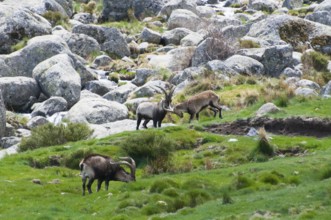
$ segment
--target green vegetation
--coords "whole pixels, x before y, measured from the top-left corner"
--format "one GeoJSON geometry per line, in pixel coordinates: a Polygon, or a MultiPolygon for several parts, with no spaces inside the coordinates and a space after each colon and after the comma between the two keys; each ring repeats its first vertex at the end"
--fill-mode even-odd
{"type": "Polygon", "coordinates": [[[319,52],[313,51],[312,51],[308,53],[304,53],[301,59],[305,69],[309,69],[313,68],[317,71],[327,71],[327,67],[329,59],[329,57],[319,52]]]}
{"type": "Polygon", "coordinates": [[[49,123],[37,127],[32,130],[31,136],[22,139],[20,146],[21,151],[31,150],[42,147],[64,144],[64,143],[77,141],[86,139],[90,137],[93,131],[89,128],[87,124],[81,123],[75,123],[69,122],[66,124],[55,125],[51,123],[49,123]]]}
{"type": "MultiPolygon", "coordinates": [[[[309,215],[317,219],[325,219],[331,207],[329,201],[331,196],[330,179],[330,162],[329,164],[331,138],[318,139],[311,137],[299,137],[273,136],[271,143],[279,149],[288,149],[294,146],[300,146],[306,152],[299,156],[288,156],[280,157],[273,155],[262,163],[247,160],[254,149],[260,142],[253,137],[223,136],[193,130],[185,127],[168,127],[155,130],[125,132],[105,138],[74,142],[61,145],[41,148],[6,157],[0,161],[0,187],[7,190],[0,191],[0,217],[6,219],[24,219],[28,210],[31,219],[47,218],[51,219],[66,218],[89,218],[93,216],[98,219],[148,219],[205,219],[215,216],[225,219],[233,218],[246,219],[257,213],[268,213],[282,219],[294,219],[309,215]],[[138,164],[137,181],[132,183],[110,182],[110,187],[108,192],[103,189],[99,192],[81,197],[81,182],[78,167],[79,160],[89,153],[99,153],[109,155],[115,158],[127,155],[123,147],[129,144],[135,154],[134,143],[139,141],[143,145],[163,143],[171,148],[172,162],[177,168],[158,175],[145,172],[146,167],[151,166],[142,162],[138,164]],[[189,170],[178,169],[189,162],[191,166],[189,170]],[[244,159],[239,162],[232,159],[240,156],[244,159]],[[32,179],[39,179],[41,184],[32,183],[32,179]],[[238,142],[228,142],[232,138],[236,138],[238,142]]],[[[139,143],[135,143],[135,147],[140,147],[139,143]]]]}
{"type": "Polygon", "coordinates": [[[41,15],[50,22],[52,26],[60,25],[64,27],[68,27],[69,25],[68,21],[68,17],[64,15],[63,16],[60,12],[48,11],[41,15]]]}
{"type": "Polygon", "coordinates": [[[11,50],[12,52],[17,51],[25,47],[26,46],[29,39],[28,37],[24,37],[22,40],[15,44],[16,45],[11,46],[11,50]]]}
{"type": "Polygon", "coordinates": [[[260,48],[260,45],[257,43],[251,40],[240,40],[240,48],[260,48]]]}

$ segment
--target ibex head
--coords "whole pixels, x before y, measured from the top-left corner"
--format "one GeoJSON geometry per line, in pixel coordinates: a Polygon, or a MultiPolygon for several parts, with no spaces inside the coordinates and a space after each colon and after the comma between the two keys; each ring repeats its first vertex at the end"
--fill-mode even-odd
{"type": "Polygon", "coordinates": [[[161,87],[159,86],[154,86],[160,89],[165,95],[165,99],[163,101],[163,109],[167,111],[171,111],[171,112],[173,111],[173,107],[171,105],[173,94],[173,93],[175,89],[175,87],[171,88],[168,94],[167,91],[161,87]]]}

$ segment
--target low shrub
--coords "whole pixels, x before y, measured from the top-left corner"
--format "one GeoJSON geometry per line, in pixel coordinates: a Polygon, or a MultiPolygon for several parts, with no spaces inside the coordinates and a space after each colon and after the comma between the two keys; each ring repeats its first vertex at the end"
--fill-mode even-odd
{"type": "Polygon", "coordinates": [[[171,159],[171,155],[175,148],[176,143],[172,138],[157,131],[153,130],[146,130],[132,135],[126,139],[121,143],[122,148],[126,155],[133,157],[138,165],[142,163],[148,164],[150,166],[149,173],[157,173],[166,172],[169,168],[171,159]]]}
{"type": "Polygon", "coordinates": [[[268,139],[267,136],[266,132],[264,128],[260,128],[262,129],[259,129],[259,139],[256,148],[251,152],[250,159],[256,161],[266,161],[267,159],[275,154],[275,147],[272,145],[271,144],[268,139]]]}
{"type": "Polygon", "coordinates": [[[42,16],[50,22],[52,26],[60,25],[65,26],[67,26],[63,24],[67,24],[68,22],[68,17],[64,15],[63,16],[60,12],[54,11],[48,11],[46,12],[42,15],[42,16]]]}
{"type": "Polygon", "coordinates": [[[179,188],[179,184],[173,180],[169,178],[165,178],[161,180],[157,180],[152,184],[150,189],[150,193],[161,193],[165,190],[170,188],[174,189],[175,188],[179,188]]]}
{"type": "Polygon", "coordinates": [[[240,48],[260,48],[260,45],[257,43],[251,40],[240,40],[240,48]]]}
{"type": "Polygon", "coordinates": [[[190,207],[196,207],[196,206],[204,203],[212,199],[212,197],[206,190],[202,189],[194,189],[187,191],[184,195],[184,197],[190,207]]]}
{"type": "Polygon", "coordinates": [[[68,142],[72,142],[86,139],[90,137],[93,131],[89,128],[87,124],[81,123],[74,123],[70,122],[66,124],[55,125],[50,123],[43,125],[37,127],[31,130],[31,136],[23,138],[20,145],[20,151],[32,150],[37,148],[50,146],[63,144],[68,142]]]}
{"type": "Polygon", "coordinates": [[[86,156],[92,153],[92,150],[90,149],[78,149],[78,150],[67,155],[64,155],[63,160],[63,165],[69,168],[74,169],[78,169],[80,161],[86,156]]]}
{"type": "Polygon", "coordinates": [[[234,182],[234,187],[237,189],[241,189],[250,187],[254,185],[254,181],[247,177],[242,175],[238,175],[234,182]]]}
{"type": "Polygon", "coordinates": [[[301,58],[304,68],[304,70],[309,71],[309,69],[313,68],[318,71],[327,71],[328,60],[329,60],[328,56],[321,53],[320,52],[312,51],[313,52],[305,53],[303,54],[301,58]]]}

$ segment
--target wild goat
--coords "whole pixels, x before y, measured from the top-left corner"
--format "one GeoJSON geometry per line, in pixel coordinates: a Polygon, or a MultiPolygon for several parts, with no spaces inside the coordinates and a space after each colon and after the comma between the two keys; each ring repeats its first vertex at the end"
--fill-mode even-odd
{"type": "Polygon", "coordinates": [[[151,120],[153,120],[153,125],[156,129],[157,126],[160,127],[162,122],[165,117],[167,112],[170,111],[173,93],[174,92],[174,88],[169,91],[171,92],[167,93],[162,87],[156,86],[165,94],[165,98],[158,102],[144,102],[140,104],[137,108],[136,112],[137,120],[137,125],[136,130],[139,130],[139,127],[142,119],[146,119],[145,120],[142,127],[147,128],[147,123],[151,120]]]}
{"type": "Polygon", "coordinates": [[[110,180],[117,181],[128,182],[135,181],[135,177],[136,165],[134,160],[130,157],[120,157],[121,161],[115,162],[109,157],[101,155],[95,154],[86,156],[80,163],[79,166],[81,171],[83,195],[85,195],[85,188],[87,177],[89,180],[87,185],[88,191],[90,194],[92,193],[91,186],[96,178],[98,180],[97,191],[99,191],[101,186],[102,182],[105,181],[105,187],[108,191],[109,182],[110,180]],[[125,165],[129,167],[132,173],[127,173],[120,165],[125,165]]]}
{"type": "Polygon", "coordinates": [[[220,104],[220,99],[218,95],[214,92],[210,90],[208,90],[195,95],[188,99],[188,100],[176,105],[172,110],[172,112],[183,118],[183,112],[187,112],[190,116],[189,123],[191,122],[195,115],[197,120],[199,120],[199,113],[205,108],[209,106],[209,107],[214,113],[214,118],[216,115],[218,110],[219,112],[219,117],[222,118],[222,108],[220,104]]]}

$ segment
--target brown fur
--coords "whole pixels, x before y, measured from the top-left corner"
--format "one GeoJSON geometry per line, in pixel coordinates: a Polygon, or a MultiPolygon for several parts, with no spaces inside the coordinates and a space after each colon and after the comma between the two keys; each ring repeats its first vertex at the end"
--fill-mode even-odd
{"type": "Polygon", "coordinates": [[[186,113],[190,114],[190,118],[189,123],[191,122],[195,115],[197,120],[199,120],[199,113],[204,109],[209,106],[214,113],[215,117],[218,110],[219,112],[219,117],[222,118],[222,113],[221,115],[222,108],[220,104],[220,99],[218,95],[214,92],[210,90],[206,91],[202,92],[193,96],[186,101],[183,102],[179,104],[174,107],[174,113],[180,116],[181,117],[183,117],[183,112],[188,112],[186,113]]]}

